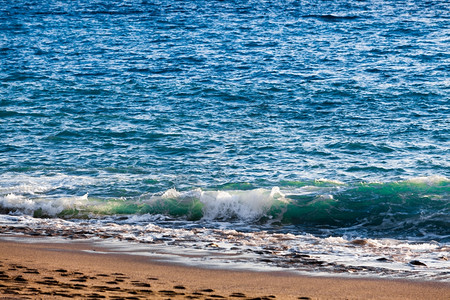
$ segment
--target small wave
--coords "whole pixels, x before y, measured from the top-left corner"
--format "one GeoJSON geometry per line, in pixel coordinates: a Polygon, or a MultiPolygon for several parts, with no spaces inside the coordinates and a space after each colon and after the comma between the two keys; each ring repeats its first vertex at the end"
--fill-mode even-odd
{"type": "MultiPolygon", "coordinates": [[[[57,197],[43,194],[17,193],[17,190],[4,190],[3,196],[0,195],[0,205],[2,213],[9,213],[68,218],[91,218],[108,215],[161,215],[193,221],[210,222],[242,222],[248,224],[278,226],[295,225],[301,230],[316,233],[325,233],[331,230],[342,233],[354,231],[373,236],[414,237],[419,238],[433,236],[439,239],[450,239],[450,223],[448,219],[450,212],[450,180],[442,175],[429,177],[419,177],[397,182],[347,184],[337,181],[323,179],[309,182],[285,182],[281,187],[244,189],[240,190],[230,189],[234,185],[228,185],[222,189],[193,189],[181,191],[170,189],[160,193],[133,198],[105,199],[85,196],[71,197],[57,197]]],[[[24,192],[30,188],[23,188],[24,192]]]]}

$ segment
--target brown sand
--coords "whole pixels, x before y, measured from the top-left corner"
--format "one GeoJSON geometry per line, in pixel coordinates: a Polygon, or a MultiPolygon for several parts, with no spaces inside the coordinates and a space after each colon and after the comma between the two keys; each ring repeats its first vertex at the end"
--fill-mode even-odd
{"type": "Polygon", "coordinates": [[[35,243],[22,243],[0,240],[0,299],[60,299],[64,298],[117,299],[256,299],[431,299],[450,299],[450,285],[446,283],[418,282],[391,280],[377,280],[310,277],[281,273],[248,272],[195,268],[156,262],[147,257],[126,255],[86,253],[82,250],[102,250],[90,243],[83,242],[63,244],[35,243]]]}

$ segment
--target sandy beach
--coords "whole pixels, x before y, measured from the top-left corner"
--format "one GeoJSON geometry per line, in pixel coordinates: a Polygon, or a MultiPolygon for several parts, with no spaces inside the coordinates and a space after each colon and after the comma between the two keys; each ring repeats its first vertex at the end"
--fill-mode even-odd
{"type": "Polygon", "coordinates": [[[46,243],[36,239],[33,243],[0,240],[0,299],[53,299],[62,298],[151,299],[329,299],[450,299],[450,285],[446,283],[390,280],[333,278],[300,276],[279,272],[267,272],[233,271],[190,267],[158,262],[144,256],[107,254],[107,249],[100,249],[90,242],[46,243]]]}

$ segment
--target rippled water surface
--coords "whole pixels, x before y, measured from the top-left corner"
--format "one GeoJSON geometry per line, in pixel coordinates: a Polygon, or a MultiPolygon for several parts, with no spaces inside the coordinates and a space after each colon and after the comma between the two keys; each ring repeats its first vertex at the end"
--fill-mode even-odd
{"type": "MultiPolygon", "coordinates": [[[[58,1],[3,1],[1,16],[1,128],[2,172],[45,174],[56,172],[106,176],[119,173],[139,174],[142,179],[168,180],[162,186],[207,185],[247,181],[274,181],[322,177],[349,180],[386,180],[448,173],[449,101],[449,5],[447,1],[420,2],[390,1],[281,1],[275,4],[270,1],[143,1],[75,1],[65,4],[58,1]]],[[[132,190],[139,193],[149,184],[140,181],[132,190]]]]}

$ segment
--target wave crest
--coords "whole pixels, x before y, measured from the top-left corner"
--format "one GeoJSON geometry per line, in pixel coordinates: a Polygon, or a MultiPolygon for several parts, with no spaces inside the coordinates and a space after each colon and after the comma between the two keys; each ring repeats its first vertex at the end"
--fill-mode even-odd
{"type": "Polygon", "coordinates": [[[286,201],[283,194],[278,187],[274,187],[271,191],[262,188],[246,191],[210,191],[202,192],[200,200],[203,204],[203,218],[209,220],[227,220],[236,218],[243,221],[251,221],[258,220],[267,213],[274,203],[275,200],[282,201],[286,201]]]}

